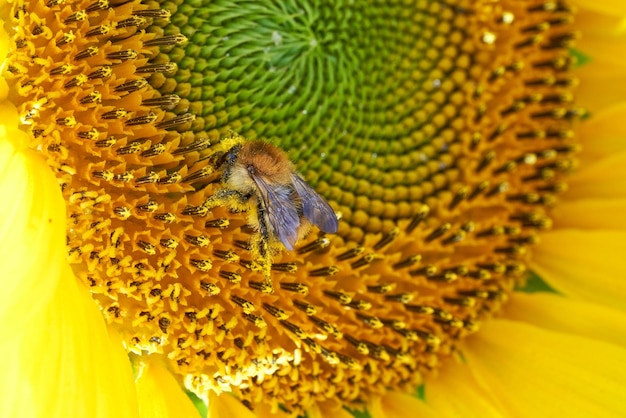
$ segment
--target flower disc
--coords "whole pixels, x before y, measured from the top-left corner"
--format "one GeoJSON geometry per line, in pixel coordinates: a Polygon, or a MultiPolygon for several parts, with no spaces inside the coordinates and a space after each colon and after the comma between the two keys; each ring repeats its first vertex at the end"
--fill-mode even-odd
{"type": "Polygon", "coordinates": [[[457,340],[478,329],[478,321],[496,313],[524,272],[529,246],[537,241],[536,231],[551,226],[547,212],[573,163],[572,120],[581,114],[571,107],[571,10],[561,1],[375,1],[370,4],[348,1],[309,1],[98,1],[13,2],[16,31],[7,70],[13,79],[12,101],[20,104],[23,124],[56,173],[68,206],[68,255],[111,325],[120,330],[130,351],[162,354],[190,388],[206,398],[209,391],[233,391],[250,408],[263,403],[299,412],[317,402],[357,403],[390,388],[411,390],[456,347],[457,340]],[[251,208],[207,207],[204,202],[222,188],[218,160],[232,145],[254,139],[267,140],[287,151],[303,178],[330,202],[342,219],[336,236],[313,231],[292,250],[273,255],[270,275],[250,243],[259,234],[248,226],[251,208]]]}

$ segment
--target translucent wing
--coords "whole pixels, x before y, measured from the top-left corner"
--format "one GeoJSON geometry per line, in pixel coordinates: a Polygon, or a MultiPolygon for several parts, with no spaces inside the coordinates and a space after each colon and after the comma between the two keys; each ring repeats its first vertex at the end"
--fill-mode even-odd
{"type": "Polygon", "coordinates": [[[298,228],[300,224],[300,220],[295,202],[289,197],[293,190],[283,185],[273,185],[268,182],[260,175],[253,173],[250,175],[255,182],[259,191],[262,211],[264,212],[258,215],[264,218],[273,232],[276,236],[288,250],[292,250],[298,238],[298,228]]]}
{"type": "Polygon", "coordinates": [[[292,176],[292,183],[302,202],[302,207],[304,216],[321,230],[327,233],[333,233],[337,232],[338,226],[337,218],[334,211],[327,201],[314,190],[298,175],[294,173],[292,176]]]}

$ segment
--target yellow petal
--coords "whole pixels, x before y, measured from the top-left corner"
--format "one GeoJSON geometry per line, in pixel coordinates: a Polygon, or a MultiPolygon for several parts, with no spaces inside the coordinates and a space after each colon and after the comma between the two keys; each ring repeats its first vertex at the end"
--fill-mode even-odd
{"type": "Polygon", "coordinates": [[[219,395],[212,392],[209,396],[208,407],[208,413],[207,418],[227,418],[231,417],[244,418],[256,418],[255,414],[247,408],[237,399],[233,396],[227,393],[223,393],[219,395]]]}
{"type": "Polygon", "coordinates": [[[0,322],[4,333],[0,343],[0,370],[4,371],[0,383],[0,416],[41,417],[137,417],[137,411],[130,364],[119,340],[111,340],[102,316],[84,287],[78,283],[65,259],[65,210],[59,187],[53,175],[40,156],[24,147],[24,135],[11,124],[13,113],[3,113],[4,125],[0,125],[0,193],[3,197],[0,225],[0,264],[3,270],[0,279],[3,290],[0,294],[0,322]]]}
{"type": "MultiPolygon", "coordinates": [[[[592,63],[582,66],[573,72],[580,79],[580,85],[576,92],[577,103],[593,113],[597,112],[604,108],[612,106],[622,102],[626,96],[626,75],[622,66],[618,66],[610,60],[605,60],[595,57],[592,63]]],[[[587,53],[593,55],[593,51],[582,51],[587,53]]]]}
{"type": "Polygon", "coordinates": [[[309,418],[324,418],[328,417],[337,418],[353,418],[353,415],[345,409],[333,403],[328,405],[313,405],[307,412],[306,416],[309,418]]]}
{"type": "Polygon", "coordinates": [[[592,198],[621,198],[626,197],[626,180],[626,152],[621,152],[582,167],[569,181],[568,198],[578,199],[583,198],[587,199],[592,198]]]}
{"type": "Polygon", "coordinates": [[[605,158],[619,152],[626,150],[626,125],[623,120],[626,120],[626,97],[624,102],[601,111],[582,123],[578,130],[578,134],[581,140],[583,147],[583,151],[579,157],[582,161],[593,161],[600,158],[605,158]]]}
{"type": "Polygon", "coordinates": [[[412,396],[399,393],[390,393],[381,398],[374,399],[368,406],[368,410],[373,418],[405,418],[409,417],[430,418],[505,418],[496,403],[476,382],[465,364],[451,362],[445,365],[438,376],[432,376],[426,381],[424,402],[412,396]]]}
{"type": "Polygon", "coordinates": [[[160,360],[156,359],[150,361],[149,357],[144,356],[138,362],[139,373],[136,382],[136,388],[140,414],[140,418],[187,418],[200,417],[200,414],[174,377],[164,366],[160,360]]]}
{"type": "MultiPolygon", "coordinates": [[[[391,392],[381,397],[376,397],[369,402],[367,409],[372,418],[405,418],[409,413],[412,415],[417,411],[425,409],[425,406],[423,402],[415,397],[407,394],[396,392],[391,392]]],[[[423,416],[419,413],[415,415],[420,416],[423,416]]]]}
{"type": "Polygon", "coordinates": [[[56,275],[59,285],[46,305],[21,334],[0,345],[0,368],[12,370],[12,379],[3,378],[0,388],[3,398],[0,404],[0,416],[67,417],[138,417],[130,364],[119,339],[110,338],[101,315],[85,289],[79,286],[69,267],[65,266],[61,271],[55,271],[39,277],[43,282],[56,275]],[[31,415],[4,413],[8,410],[31,410],[31,415]],[[14,388],[28,388],[23,391],[16,393],[14,388]]]}
{"type": "Polygon", "coordinates": [[[590,229],[626,229],[626,198],[620,199],[602,199],[572,200],[560,202],[554,210],[553,215],[554,225],[555,229],[567,228],[590,229]]]}
{"type": "Polygon", "coordinates": [[[621,346],[626,348],[626,313],[602,306],[586,302],[573,300],[553,293],[535,293],[531,294],[515,292],[511,297],[505,308],[505,316],[509,319],[525,322],[544,329],[576,335],[621,346]]]}
{"type": "Polygon", "coordinates": [[[626,231],[595,230],[589,231],[565,230],[556,230],[542,234],[540,243],[534,248],[530,266],[534,270],[556,290],[570,297],[612,307],[619,310],[626,310],[626,279],[626,263],[624,263],[624,242],[626,242],[626,231]]]}
{"type": "Polygon", "coordinates": [[[622,0],[604,0],[600,1],[594,0],[575,0],[572,2],[586,9],[593,10],[595,11],[622,17],[626,15],[626,3],[622,0]]]}
{"type": "Polygon", "coordinates": [[[0,125],[0,194],[3,198],[0,222],[0,263],[3,275],[0,279],[3,290],[0,294],[0,318],[14,317],[12,321],[5,321],[3,327],[7,334],[15,335],[45,308],[57,285],[58,275],[65,258],[65,204],[61,196],[57,182],[42,158],[25,147],[26,135],[9,123],[17,124],[17,113],[3,113],[5,124],[0,125]],[[57,273],[53,275],[47,275],[48,270],[57,273]],[[48,276],[48,280],[41,279],[48,276]]]}
{"type": "Polygon", "coordinates": [[[467,348],[463,353],[475,378],[491,395],[502,403],[508,411],[506,416],[515,417],[616,417],[626,415],[626,376],[623,372],[623,366],[626,362],[626,349],[597,340],[544,330],[521,322],[505,320],[493,320],[486,323],[478,333],[467,341],[467,348]]]}
{"type": "MultiPolygon", "coordinates": [[[[2,25],[2,19],[0,19],[0,62],[4,62],[8,51],[9,37],[4,29],[2,25]]],[[[0,102],[5,100],[8,95],[8,85],[4,77],[0,77],[0,102]]],[[[2,7],[0,4],[0,16],[2,16],[2,7]]],[[[2,123],[6,122],[6,118],[4,122],[2,123]]]]}

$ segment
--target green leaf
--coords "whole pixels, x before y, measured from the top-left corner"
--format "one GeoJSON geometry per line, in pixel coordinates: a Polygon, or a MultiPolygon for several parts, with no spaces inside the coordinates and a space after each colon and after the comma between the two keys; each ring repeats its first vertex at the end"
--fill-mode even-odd
{"type": "Polygon", "coordinates": [[[570,48],[570,53],[576,60],[574,66],[574,68],[578,68],[583,66],[587,64],[592,61],[591,57],[585,54],[581,51],[574,48],[572,48],[571,50],[570,48]]]}
{"type": "Polygon", "coordinates": [[[534,272],[530,271],[527,280],[524,286],[516,288],[517,291],[528,293],[545,292],[554,293],[558,293],[555,289],[551,288],[541,277],[534,272]]]}
{"type": "Polygon", "coordinates": [[[206,406],[205,402],[196,395],[190,391],[186,391],[187,396],[189,397],[198,411],[201,417],[203,418],[207,417],[208,411],[207,404],[206,406]]]}

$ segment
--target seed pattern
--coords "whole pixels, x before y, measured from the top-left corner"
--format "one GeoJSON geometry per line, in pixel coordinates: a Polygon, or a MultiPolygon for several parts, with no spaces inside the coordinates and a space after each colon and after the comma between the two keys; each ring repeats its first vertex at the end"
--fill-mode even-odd
{"type": "Polygon", "coordinates": [[[516,1],[376,2],[364,9],[341,2],[315,8],[286,1],[282,7],[270,2],[164,2],[51,0],[13,3],[15,31],[7,70],[14,83],[11,93],[35,147],[43,152],[58,178],[68,206],[67,255],[111,325],[118,328],[132,351],[162,354],[190,388],[204,397],[208,391],[233,391],[250,408],[263,402],[298,413],[315,402],[357,403],[391,388],[410,390],[455,349],[457,340],[478,329],[479,321],[497,312],[525,271],[525,261],[539,231],[550,227],[549,209],[565,186],[563,176],[575,166],[572,124],[583,113],[572,105],[569,49],[577,36],[568,29],[573,13],[563,1],[516,1]],[[245,206],[240,214],[223,207],[207,209],[202,203],[221,187],[215,161],[240,138],[234,131],[249,139],[266,138],[286,149],[304,177],[330,201],[342,218],[336,237],[314,232],[293,251],[273,255],[270,284],[251,248],[245,206]]]}

